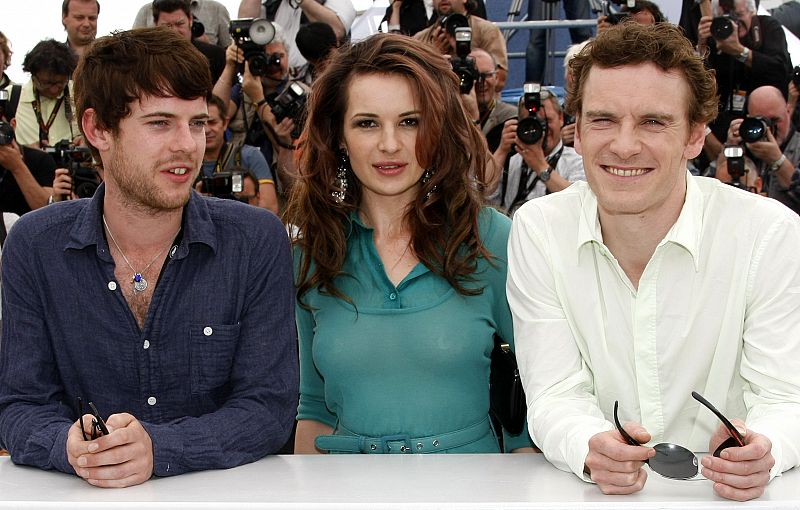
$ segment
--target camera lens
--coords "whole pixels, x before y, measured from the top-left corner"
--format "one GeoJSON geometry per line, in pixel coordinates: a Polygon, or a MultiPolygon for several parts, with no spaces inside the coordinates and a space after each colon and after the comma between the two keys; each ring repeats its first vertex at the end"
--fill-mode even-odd
{"type": "Polygon", "coordinates": [[[14,132],[12,126],[8,123],[0,120],[0,145],[7,145],[11,144],[14,139],[14,132]]]}
{"type": "Polygon", "coordinates": [[[529,145],[537,143],[544,136],[545,127],[542,122],[538,117],[532,116],[519,120],[517,128],[517,137],[525,144],[529,145]]]}
{"type": "Polygon", "coordinates": [[[456,28],[469,27],[469,23],[467,19],[464,15],[455,13],[443,16],[440,20],[440,24],[450,35],[454,37],[456,28]]]}
{"type": "Polygon", "coordinates": [[[266,57],[262,51],[248,58],[248,65],[250,72],[253,76],[264,76],[268,74],[270,69],[269,63],[266,57]]]}
{"type": "Polygon", "coordinates": [[[763,119],[756,117],[748,117],[742,121],[739,130],[742,140],[747,143],[757,142],[766,136],[766,132],[768,128],[766,123],[763,119]]]}
{"type": "Polygon", "coordinates": [[[733,33],[734,27],[733,23],[730,18],[723,16],[713,18],[711,25],[711,32],[713,37],[718,40],[723,40],[728,38],[733,33]]]}

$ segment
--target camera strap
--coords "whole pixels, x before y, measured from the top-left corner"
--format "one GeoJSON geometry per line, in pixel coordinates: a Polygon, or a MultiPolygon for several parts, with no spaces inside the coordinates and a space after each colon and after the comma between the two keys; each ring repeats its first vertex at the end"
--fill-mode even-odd
{"type": "MultiPolygon", "coordinates": [[[[536,184],[540,179],[538,174],[534,174],[533,180],[531,177],[531,170],[523,159],[520,178],[516,195],[508,208],[509,211],[513,211],[518,206],[527,201],[527,198],[533,190],[536,184]]],[[[561,147],[557,152],[546,158],[549,167],[555,169],[563,151],[563,143],[561,147]]],[[[544,193],[549,194],[548,189],[544,193]]],[[[505,185],[504,187],[504,195],[505,193],[505,185]]]]}
{"type": "Polygon", "coordinates": [[[0,247],[2,247],[4,243],[7,236],[7,231],[4,218],[3,213],[4,212],[0,211],[0,247]]]}
{"type": "MultiPolygon", "coordinates": [[[[32,105],[39,127],[39,140],[40,144],[49,140],[49,130],[53,124],[60,109],[62,104],[69,103],[69,85],[66,85],[63,93],[57,102],[47,121],[43,120],[39,90],[34,89],[34,94],[35,98],[32,105]]],[[[65,107],[65,113],[67,117],[68,124],[70,125],[70,131],[72,130],[71,121],[71,109],[68,104],[65,107]]]]}

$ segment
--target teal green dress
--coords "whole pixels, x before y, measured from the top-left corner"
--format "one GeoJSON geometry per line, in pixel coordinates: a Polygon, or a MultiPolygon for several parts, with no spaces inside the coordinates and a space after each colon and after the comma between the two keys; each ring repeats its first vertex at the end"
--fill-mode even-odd
{"type": "MultiPolygon", "coordinates": [[[[303,297],[312,310],[297,306],[297,318],[300,347],[301,389],[298,420],[315,420],[333,427],[336,433],[373,437],[403,435],[414,438],[460,430],[485,420],[488,414],[490,360],[494,332],[513,345],[512,320],[505,293],[507,269],[507,244],[511,223],[507,217],[491,208],[484,208],[479,215],[479,234],[488,251],[494,255],[493,265],[479,258],[474,287],[483,287],[482,295],[464,296],[455,291],[447,282],[420,263],[395,287],[388,278],[373,242],[373,229],[366,227],[354,213],[343,271],[348,275],[336,279],[338,287],[356,306],[313,289],[303,297]]],[[[452,453],[499,452],[498,443],[488,426],[484,435],[472,442],[446,451],[452,453]]],[[[506,450],[531,445],[526,428],[521,435],[506,439],[506,450]]]]}

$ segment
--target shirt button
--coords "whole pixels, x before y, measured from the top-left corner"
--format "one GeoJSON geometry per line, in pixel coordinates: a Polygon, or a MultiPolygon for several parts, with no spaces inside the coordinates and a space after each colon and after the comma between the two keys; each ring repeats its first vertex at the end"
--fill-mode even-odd
{"type": "Polygon", "coordinates": [[[146,350],[149,349],[150,345],[150,344],[149,340],[144,340],[143,348],[146,350]]]}
{"type": "Polygon", "coordinates": [[[151,396],[147,399],[147,403],[151,406],[153,406],[156,404],[157,400],[156,398],[151,396]]]}
{"type": "Polygon", "coordinates": [[[211,336],[213,332],[213,329],[210,327],[205,327],[203,330],[203,334],[206,336],[211,336]]]}
{"type": "Polygon", "coordinates": [[[393,292],[391,294],[390,292],[389,299],[392,300],[396,300],[397,296],[397,294],[393,292]]]}
{"type": "Polygon", "coordinates": [[[107,286],[110,291],[115,291],[117,288],[117,283],[114,281],[110,281],[107,286]]]}

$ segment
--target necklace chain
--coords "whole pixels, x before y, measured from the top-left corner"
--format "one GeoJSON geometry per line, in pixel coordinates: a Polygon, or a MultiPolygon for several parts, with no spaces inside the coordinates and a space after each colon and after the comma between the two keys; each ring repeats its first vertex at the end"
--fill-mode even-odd
{"type": "MultiPolygon", "coordinates": [[[[149,263],[145,266],[143,270],[139,272],[136,271],[124,253],[114,236],[108,225],[104,213],[102,219],[105,227],[114,245],[120,253],[123,259],[133,273],[132,282],[134,286],[134,291],[138,292],[142,292],[147,288],[148,284],[147,280],[142,276],[152,265],[166,250],[160,250],[149,263]]],[[[173,239],[177,236],[177,231],[173,239]]]]}

